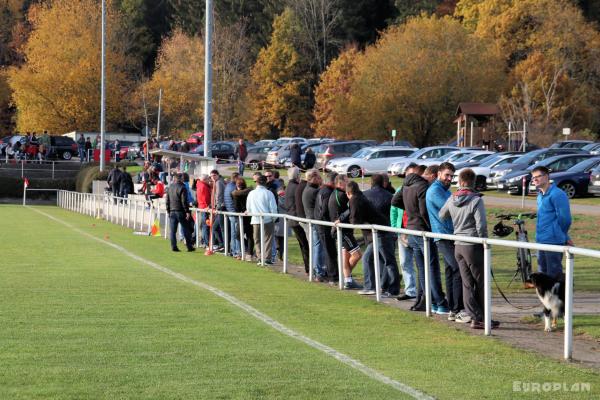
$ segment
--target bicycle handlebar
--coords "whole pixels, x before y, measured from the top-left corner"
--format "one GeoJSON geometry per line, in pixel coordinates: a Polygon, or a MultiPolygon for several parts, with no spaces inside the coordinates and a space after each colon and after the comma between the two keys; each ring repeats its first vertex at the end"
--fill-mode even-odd
{"type": "Polygon", "coordinates": [[[533,219],[537,217],[537,213],[523,213],[519,214],[500,214],[496,215],[496,218],[503,220],[510,220],[514,218],[518,218],[518,219],[522,218],[526,218],[533,219]]]}

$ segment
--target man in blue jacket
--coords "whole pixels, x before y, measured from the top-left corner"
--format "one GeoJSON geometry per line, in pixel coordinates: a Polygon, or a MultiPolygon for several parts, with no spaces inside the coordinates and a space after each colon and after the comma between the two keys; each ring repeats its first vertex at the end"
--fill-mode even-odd
{"type": "MultiPolygon", "coordinates": [[[[540,166],[533,169],[532,174],[532,181],[535,185],[538,191],[537,204],[536,242],[544,244],[565,245],[573,246],[573,243],[568,234],[568,231],[572,222],[568,198],[564,191],[549,182],[549,171],[545,166],[540,166]]],[[[563,275],[562,264],[563,253],[544,251],[540,250],[538,253],[538,271],[557,279],[561,279],[563,275]]]]}
{"type": "MultiPolygon", "coordinates": [[[[443,307],[438,307],[437,314],[444,314],[449,312],[448,319],[452,321],[465,322],[470,322],[470,319],[464,318],[466,314],[461,314],[463,307],[462,281],[458,264],[455,257],[455,248],[453,240],[434,239],[438,252],[442,255],[445,265],[446,294],[449,311],[443,307]]],[[[453,234],[454,230],[451,218],[441,219],[438,214],[446,202],[451,196],[450,187],[455,168],[452,163],[444,162],[439,167],[436,180],[431,184],[426,193],[426,203],[431,225],[431,232],[445,234],[453,234]]],[[[433,279],[441,280],[442,279],[438,276],[433,279]]]]}

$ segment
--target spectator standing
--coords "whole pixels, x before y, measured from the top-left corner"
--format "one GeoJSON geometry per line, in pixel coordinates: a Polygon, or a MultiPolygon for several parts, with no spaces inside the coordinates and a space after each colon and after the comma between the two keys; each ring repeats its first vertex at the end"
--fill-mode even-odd
{"type": "MultiPolygon", "coordinates": [[[[232,256],[240,260],[241,248],[239,226],[239,216],[228,216],[227,219],[230,227],[229,231],[230,237],[230,251],[232,256]]],[[[237,189],[236,182],[240,174],[236,172],[231,175],[231,179],[224,188],[224,200],[226,211],[232,212],[236,212],[232,193],[237,189]]]]}
{"type": "Polygon", "coordinates": [[[276,199],[278,195],[278,182],[275,181],[273,172],[269,170],[265,172],[264,176],[266,177],[267,181],[267,182],[266,186],[268,190],[272,192],[276,199]]]}
{"type": "MultiPolygon", "coordinates": [[[[407,228],[413,230],[431,232],[431,227],[426,205],[426,192],[428,188],[428,181],[418,174],[425,170],[420,166],[413,169],[413,173],[406,176],[400,196],[393,196],[392,205],[405,210],[408,215],[407,224],[407,228]]],[[[433,299],[433,304],[432,309],[434,313],[448,313],[448,308],[446,299],[441,284],[441,280],[438,251],[431,238],[427,238],[430,250],[429,253],[428,267],[430,271],[431,285],[431,291],[433,299]]],[[[426,302],[423,295],[425,284],[424,270],[425,266],[424,257],[424,237],[411,235],[408,238],[408,244],[412,249],[416,261],[419,277],[419,284],[417,300],[411,310],[416,311],[425,311],[426,307],[426,302]]]]}
{"type": "Polygon", "coordinates": [[[81,134],[77,141],[78,153],[80,160],[81,164],[82,163],[84,162],[85,150],[85,142],[86,142],[85,138],[83,134],[81,134]]]}
{"type": "MultiPolygon", "coordinates": [[[[446,202],[451,196],[450,188],[455,168],[451,163],[445,162],[440,165],[437,172],[437,179],[431,184],[426,193],[426,203],[431,225],[432,232],[444,234],[453,234],[454,230],[451,218],[441,219],[439,213],[446,202]]],[[[462,287],[462,281],[460,272],[457,261],[455,257],[455,248],[453,240],[438,239],[434,239],[434,242],[445,263],[445,271],[446,289],[449,312],[448,320],[462,322],[466,314],[460,312],[463,310],[462,287]]]]}
{"type": "MultiPolygon", "coordinates": [[[[397,262],[395,256],[395,248],[396,234],[389,232],[378,232],[377,234],[379,243],[378,254],[374,254],[373,244],[372,240],[367,247],[363,256],[364,282],[364,291],[372,291],[375,287],[375,282],[374,257],[378,257],[384,262],[380,271],[381,279],[381,287],[385,297],[394,297],[399,296],[400,288],[400,277],[397,262]]],[[[368,201],[364,205],[359,202],[356,216],[357,220],[362,220],[362,223],[368,223],[386,226],[391,226],[390,217],[391,202],[393,195],[383,187],[384,183],[384,177],[380,174],[376,174],[371,177],[372,187],[363,193],[363,197],[368,201]]],[[[353,214],[352,205],[354,202],[351,197],[350,202],[351,215],[353,214]]],[[[372,231],[366,231],[371,235],[372,231]]],[[[361,199],[360,195],[356,198],[361,199]]]]}
{"type": "MultiPolygon", "coordinates": [[[[261,260],[264,256],[264,263],[271,266],[273,263],[270,257],[273,239],[275,218],[268,216],[262,217],[264,229],[264,237],[261,236],[261,228],[260,223],[261,219],[259,216],[253,215],[251,221],[254,237],[259,239],[255,245],[256,254],[259,259],[258,265],[263,265],[261,260]],[[261,244],[264,243],[265,255],[261,253],[261,244]]],[[[267,178],[262,176],[257,179],[257,188],[249,193],[247,199],[247,212],[252,214],[277,214],[277,207],[275,199],[271,192],[266,188],[267,178]]]]}
{"type": "Polygon", "coordinates": [[[243,176],[245,167],[245,161],[248,153],[247,150],[246,146],[243,139],[240,138],[238,141],[237,157],[238,159],[238,171],[239,175],[243,176]]]}
{"type": "MultiPolygon", "coordinates": [[[[288,215],[296,217],[298,216],[296,204],[296,195],[299,191],[300,175],[300,169],[294,166],[288,169],[288,185],[285,192],[285,208],[288,215]]],[[[309,246],[305,232],[298,222],[290,219],[288,224],[294,233],[294,235],[298,241],[304,264],[306,274],[309,273],[309,246]]]]}
{"type": "MultiPolygon", "coordinates": [[[[344,283],[349,289],[354,288],[362,288],[354,282],[352,275],[353,270],[362,257],[360,247],[354,236],[352,229],[344,228],[341,231],[342,237],[342,241],[341,245],[342,249],[344,283]]],[[[348,180],[345,175],[340,174],[335,178],[336,186],[329,199],[329,214],[331,221],[336,223],[341,222],[349,222],[349,199],[346,193],[346,189],[348,180]]],[[[337,228],[332,228],[332,235],[337,236],[337,228]]]]}
{"type": "MultiPolygon", "coordinates": [[[[247,210],[246,204],[248,195],[252,189],[247,187],[245,180],[241,177],[238,177],[236,181],[236,190],[232,192],[235,210],[238,213],[245,213],[247,210]]],[[[241,243],[241,245],[246,245],[246,261],[252,261],[252,256],[254,253],[254,240],[253,231],[251,223],[251,217],[245,215],[242,220],[243,229],[246,243],[241,243]]]]}
{"type": "MultiPolygon", "coordinates": [[[[107,178],[107,182],[112,193],[114,197],[118,197],[119,196],[121,177],[122,179],[122,173],[118,165],[116,167],[112,169],[109,173],[107,178]]],[[[115,198],[115,205],[117,200],[115,198]]]]}
{"type": "MultiPolygon", "coordinates": [[[[306,172],[306,178],[307,184],[302,193],[302,202],[306,218],[311,219],[315,219],[314,210],[317,197],[322,181],[322,179],[319,173],[316,169],[311,169],[306,172]]],[[[311,229],[312,243],[308,244],[312,246],[312,252],[313,268],[316,280],[323,282],[327,280],[327,274],[325,269],[324,260],[322,249],[322,244],[319,237],[316,225],[313,224],[309,229],[311,229]]]]}
{"type": "Polygon", "coordinates": [[[90,155],[92,148],[92,144],[90,138],[88,137],[85,142],[84,148],[85,152],[85,156],[86,162],[90,162],[90,155]]]}
{"type": "Polygon", "coordinates": [[[49,135],[47,131],[45,130],[39,140],[40,144],[44,146],[44,150],[43,155],[44,159],[46,159],[50,156],[51,144],[51,140],[49,135]]]}
{"type": "Polygon", "coordinates": [[[381,174],[383,178],[383,188],[387,191],[393,195],[394,195],[396,191],[392,184],[391,184],[389,175],[386,173],[381,173],[381,174]]]}
{"type": "MultiPolygon", "coordinates": [[[[487,238],[487,226],[485,206],[480,194],[474,190],[476,176],[471,168],[461,170],[458,177],[459,189],[446,202],[440,211],[439,216],[441,220],[451,217],[456,236],[487,238]]],[[[463,299],[466,312],[471,318],[471,328],[484,330],[484,252],[483,245],[456,240],[455,245],[455,257],[459,265],[463,286],[463,299]]],[[[492,329],[499,326],[498,321],[492,321],[492,329]]],[[[464,320],[459,322],[468,322],[464,320]]]]}
{"type": "Polygon", "coordinates": [[[115,160],[116,162],[120,162],[120,157],[121,145],[119,140],[117,138],[114,142],[115,160]]]}
{"type": "MultiPolygon", "coordinates": [[[[274,254],[272,260],[278,255],[279,260],[282,261],[284,253],[284,236],[289,234],[285,230],[284,218],[279,218],[275,225],[274,231],[275,241],[277,245],[277,254],[274,254]]],[[[277,200],[278,214],[286,214],[287,212],[285,205],[285,187],[286,186],[282,185],[279,190],[277,200]]]]}
{"type": "MultiPolygon", "coordinates": [[[[210,174],[213,186],[214,206],[216,211],[225,211],[224,194],[225,185],[224,181],[217,170],[212,170],[210,174]]],[[[223,215],[219,214],[215,214],[213,217],[213,227],[212,225],[213,235],[214,251],[222,251],[224,243],[223,232],[223,224],[224,222],[223,215]]]]}
{"type": "MultiPolygon", "coordinates": [[[[543,244],[565,245],[574,246],[568,232],[572,222],[569,201],[567,195],[553,183],[550,183],[549,176],[550,171],[545,167],[541,166],[533,169],[532,174],[532,181],[538,190],[537,203],[536,242],[543,244]]],[[[562,253],[553,252],[538,250],[538,271],[556,279],[563,279],[562,253]]]]}
{"type": "MultiPolygon", "coordinates": [[[[402,274],[402,278],[404,282],[404,294],[398,297],[399,302],[400,301],[416,299],[416,282],[414,268],[414,261],[413,250],[408,245],[407,235],[401,233],[398,238],[399,254],[399,258],[402,274]]],[[[390,223],[392,227],[399,228],[406,228],[407,214],[404,210],[393,205],[390,206],[390,223]]],[[[418,166],[414,163],[411,163],[406,169],[406,176],[412,173],[415,166],[418,166]]],[[[400,186],[393,196],[401,196],[402,186],[400,186]]]]}
{"type": "Polygon", "coordinates": [[[211,208],[211,193],[212,189],[210,185],[210,179],[207,174],[202,174],[196,182],[196,186],[197,204],[199,209],[204,210],[201,214],[200,221],[201,240],[204,246],[209,246],[209,242],[210,236],[209,227],[207,223],[210,217],[210,212],[207,210],[211,208]]]}
{"type": "Polygon", "coordinates": [[[170,239],[172,251],[176,252],[180,251],[177,246],[177,241],[176,237],[178,229],[178,225],[181,225],[184,235],[187,251],[191,252],[195,251],[192,241],[189,221],[192,219],[189,207],[187,189],[183,183],[181,174],[176,174],[174,182],[170,183],[166,198],[166,209],[169,216],[170,239]]]}
{"type": "MultiPolygon", "coordinates": [[[[333,285],[339,278],[337,255],[337,250],[335,240],[331,234],[331,228],[327,226],[316,225],[317,232],[322,245],[323,258],[325,263],[328,281],[333,285]]],[[[325,182],[318,191],[314,209],[314,219],[322,221],[331,221],[329,213],[329,200],[335,188],[335,180],[338,175],[334,172],[330,172],[327,176],[325,182]]]]}
{"type": "Polygon", "coordinates": [[[301,151],[300,147],[298,143],[292,143],[290,146],[290,160],[293,166],[300,168],[302,167],[301,158],[301,151]]]}
{"type": "Polygon", "coordinates": [[[314,168],[314,166],[316,162],[316,156],[313,151],[311,147],[308,147],[306,151],[305,150],[304,168],[307,170],[314,168]]]}
{"type": "Polygon", "coordinates": [[[131,176],[127,171],[125,166],[124,165],[123,170],[121,176],[119,188],[119,193],[120,197],[127,198],[129,194],[133,194],[134,192],[134,186],[133,181],[131,176]]]}

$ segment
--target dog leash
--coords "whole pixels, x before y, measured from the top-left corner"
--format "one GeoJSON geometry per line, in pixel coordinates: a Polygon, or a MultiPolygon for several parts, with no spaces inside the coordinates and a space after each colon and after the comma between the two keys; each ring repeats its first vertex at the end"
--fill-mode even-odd
{"type": "Polygon", "coordinates": [[[496,287],[501,296],[508,304],[517,309],[522,310],[529,310],[537,308],[539,308],[539,305],[525,307],[521,306],[518,306],[514,304],[509,300],[501,289],[497,281],[493,272],[491,270],[491,274],[496,287]]]}

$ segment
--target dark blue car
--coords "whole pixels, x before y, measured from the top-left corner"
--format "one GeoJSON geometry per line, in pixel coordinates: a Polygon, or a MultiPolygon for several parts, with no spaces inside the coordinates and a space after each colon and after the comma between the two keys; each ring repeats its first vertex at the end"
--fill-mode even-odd
{"type": "MultiPolygon", "coordinates": [[[[550,173],[550,179],[555,185],[563,190],[567,194],[568,198],[572,198],[576,196],[584,196],[588,194],[588,187],[592,169],[600,165],[600,155],[583,161],[562,172],[550,173]]],[[[535,186],[530,185],[529,190],[530,193],[534,193],[536,190],[535,186]]]]}

